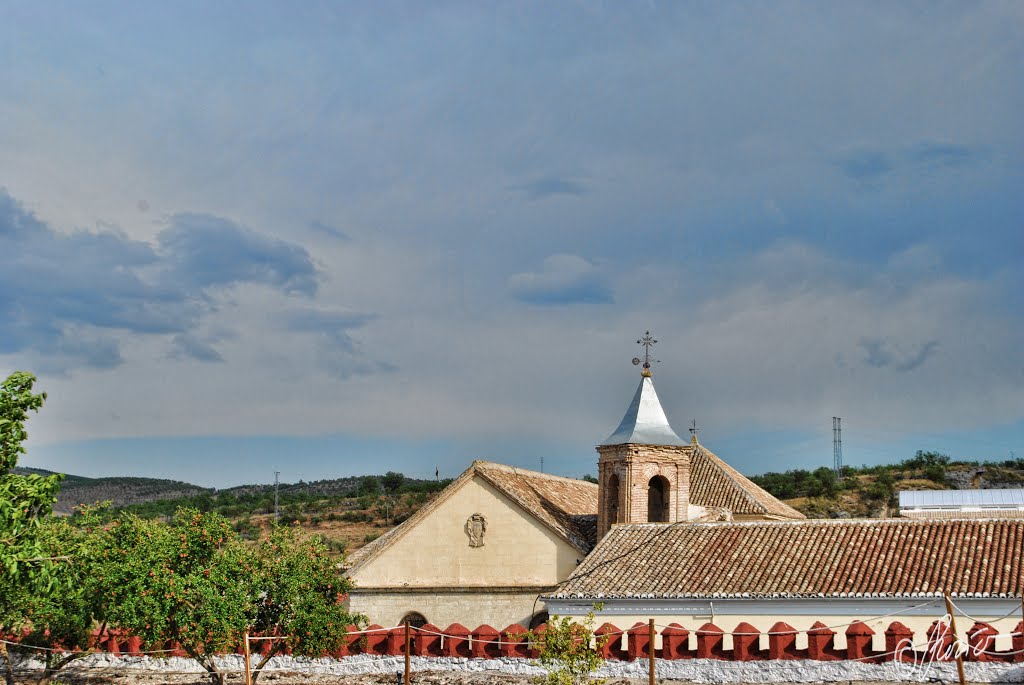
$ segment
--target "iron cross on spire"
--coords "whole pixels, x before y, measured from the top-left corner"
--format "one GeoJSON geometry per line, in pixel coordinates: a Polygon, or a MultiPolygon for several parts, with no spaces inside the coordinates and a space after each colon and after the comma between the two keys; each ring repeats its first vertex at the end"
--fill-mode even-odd
{"type": "Polygon", "coordinates": [[[643,367],[642,376],[649,377],[652,375],[650,370],[652,361],[657,364],[659,360],[652,360],[651,355],[651,347],[658,342],[658,341],[651,336],[649,331],[645,331],[644,336],[636,343],[644,347],[644,356],[642,360],[639,358],[633,358],[632,363],[636,365],[642,364],[643,367]]]}

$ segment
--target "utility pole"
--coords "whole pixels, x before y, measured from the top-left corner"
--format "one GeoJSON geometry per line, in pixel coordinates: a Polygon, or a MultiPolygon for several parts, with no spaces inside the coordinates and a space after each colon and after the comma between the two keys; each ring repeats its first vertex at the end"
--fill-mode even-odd
{"type": "Polygon", "coordinates": [[[275,478],[274,483],[274,519],[276,523],[279,518],[278,504],[278,500],[279,480],[280,471],[275,471],[274,474],[275,478]]]}
{"type": "Polygon", "coordinates": [[[841,478],[843,469],[842,456],[841,427],[841,417],[833,417],[833,435],[834,457],[834,469],[837,477],[841,478]]]}

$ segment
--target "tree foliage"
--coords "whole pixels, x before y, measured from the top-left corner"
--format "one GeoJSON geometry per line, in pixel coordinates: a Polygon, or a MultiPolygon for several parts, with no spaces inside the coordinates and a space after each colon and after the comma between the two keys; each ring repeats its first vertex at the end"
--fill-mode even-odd
{"type": "Polygon", "coordinates": [[[254,680],[272,657],[284,651],[286,647],[297,656],[316,656],[335,652],[345,639],[349,624],[365,625],[366,617],[349,613],[343,602],[352,587],[350,579],[340,573],[320,537],[303,538],[295,528],[276,526],[269,537],[260,542],[256,552],[257,566],[255,573],[258,595],[255,618],[250,629],[261,635],[280,635],[286,638],[272,643],[272,647],[254,669],[254,680]]]}
{"type": "Polygon", "coordinates": [[[790,499],[798,497],[833,497],[841,486],[832,468],[820,467],[812,472],[802,469],[789,470],[783,473],[769,473],[752,477],[753,481],[773,495],[782,499],[790,499]]]}
{"type": "MultiPolygon", "coordinates": [[[[46,397],[45,393],[32,393],[36,377],[26,372],[13,372],[0,385],[0,634],[11,634],[26,622],[24,598],[36,592],[48,591],[52,583],[49,560],[41,530],[42,521],[52,510],[60,484],[61,476],[20,475],[12,472],[24,451],[23,443],[28,436],[25,426],[29,413],[40,409],[46,397]]],[[[0,642],[0,657],[3,657],[5,678],[9,682],[13,681],[12,667],[5,646],[0,642]]]]}
{"type": "Polygon", "coordinates": [[[50,517],[41,525],[46,551],[54,560],[51,570],[52,580],[49,592],[28,592],[21,601],[30,630],[23,641],[27,644],[43,648],[38,655],[44,661],[45,669],[39,683],[46,683],[62,668],[92,652],[91,638],[102,604],[102,598],[94,586],[94,561],[97,557],[97,526],[99,519],[94,510],[87,509],[75,519],[50,517]]]}
{"type": "Polygon", "coordinates": [[[592,675],[604,661],[595,647],[601,648],[600,640],[608,638],[595,638],[593,630],[596,615],[592,609],[580,624],[567,617],[552,616],[548,621],[544,632],[530,631],[528,635],[530,640],[540,644],[538,662],[548,672],[542,677],[535,681],[541,685],[583,685],[588,684],[599,685],[605,679],[595,679],[592,675]]]}
{"type": "Polygon", "coordinates": [[[46,565],[40,564],[42,543],[38,530],[41,520],[51,512],[61,480],[61,476],[20,475],[12,472],[24,451],[23,441],[29,436],[24,426],[30,411],[38,411],[46,398],[45,393],[33,394],[35,376],[26,372],[14,372],[0,384],[0,563],[6,577],[20,583],[46,565]]]}
{"type": "Polygon", "coordinates": [[[381,483],[383,486],[386,493],[391,494],[397,493],[405,482],[405,476],[401,472],[389,471],[381,478],[381,483]]]}
{"type": "Polygon", "coordinates": [[[320,539],[300,537],[298,530],[275,526],[269,537],[252,547],[234,531],[229,521],[217,514],[182,508],[167,525],[128,514],[103,526],[97,550],[93,584],[101,602],[97,618],[141,638],[146,649],[164,649],[175,643],[207,671],[214,683],[223,683],[226,677],[214,656],[237,649],[247,633],[281,637],[255,670],[257,675],[271,657],[289,648],[294,654],[315,656],[337,650],[350,624],[364,619],[349,614],[342,603],[352,583],[340,574],[320,539]]]}
{"type": "Polygon", "coordinates": [[[147,649],[162,649],[174,642],[206,669],[215,683],[223,683],[225,675],[219,669],[214,655],[234,649],[254,618],[256,589],[252,556],[224,517],[183,508],[168,525],[128,515],[105,526],[98,552],[95,573],[96,591],[103,600],[99,620],[123,629],[140,638],[147,649]]]}

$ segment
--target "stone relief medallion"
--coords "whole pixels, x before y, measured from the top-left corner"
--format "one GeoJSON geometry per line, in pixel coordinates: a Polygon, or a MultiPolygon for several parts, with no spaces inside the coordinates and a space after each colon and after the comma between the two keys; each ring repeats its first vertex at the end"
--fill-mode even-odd
{"type": "Polygon", "coordinates": [[[467,519],[464,529],[469,539],[469,543],[470,547],[482,547],[484,544],[483,538],[487,527],[487,522],[485,516],[479,513],[475,513],[467,519]]]}

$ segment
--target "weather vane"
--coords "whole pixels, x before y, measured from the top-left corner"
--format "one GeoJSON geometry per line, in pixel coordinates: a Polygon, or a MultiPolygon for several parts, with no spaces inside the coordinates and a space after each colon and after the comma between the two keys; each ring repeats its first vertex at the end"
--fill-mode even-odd
{"type": "Polygon", "coordinates": [[[638,357],[633,358],[632,365],[640,365],[642,361],[643,370],[642,376],[647,377],[651,377],[651,363],[659,363],[659,360],[653,360],[651,357],[651,347],[658,342],[658,341],[651,336],[649,331],[645,331],[644,336],[640,339],[636,343],[644,347],[644,356],[642,360],[638,357]]]}

